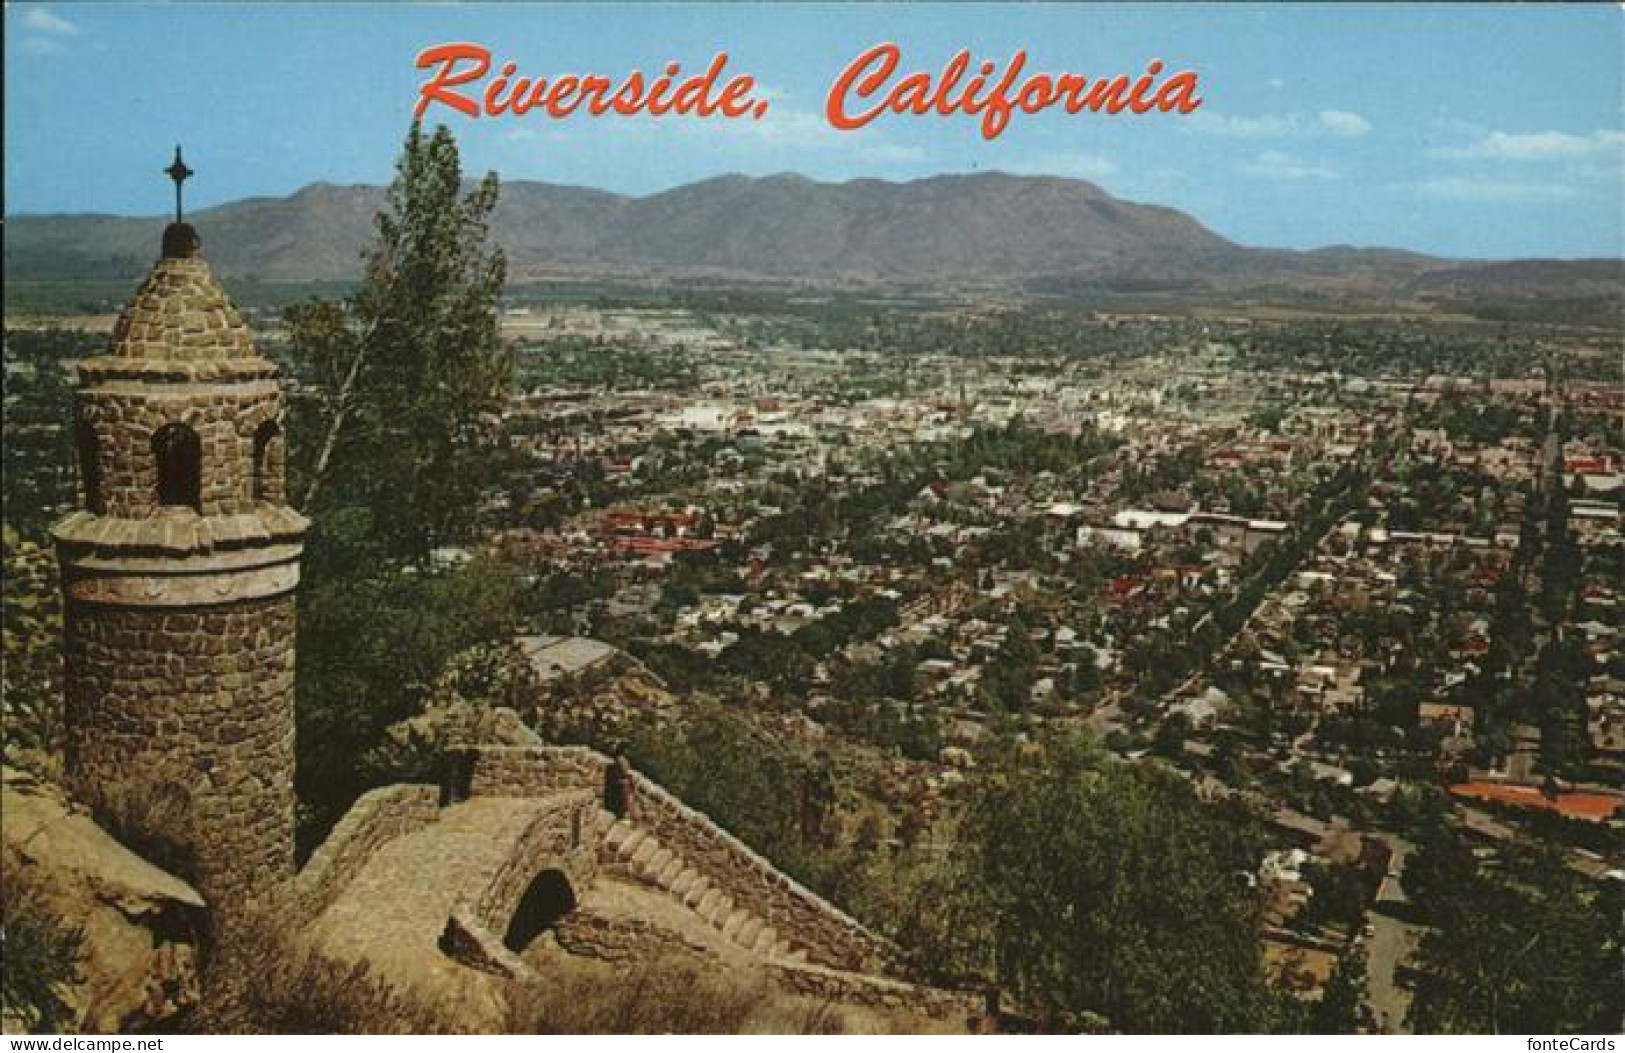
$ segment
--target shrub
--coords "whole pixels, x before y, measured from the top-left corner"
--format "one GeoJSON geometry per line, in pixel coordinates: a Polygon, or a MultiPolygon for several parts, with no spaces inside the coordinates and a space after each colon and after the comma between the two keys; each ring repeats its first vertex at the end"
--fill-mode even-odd
{"type": "Polygon", "coordinates": [[[0,1016],[9,1028],[18,1025],[30,1033],[53,1032],[72,1026],[75,1014],[67,1001],[65,989],[78,981],[77,966],[83,934],[45,906],[31,883],[20,875],[24,872],[18,861],[9,855],[5,861],[6,885],[0,908],[0,1016]]]}

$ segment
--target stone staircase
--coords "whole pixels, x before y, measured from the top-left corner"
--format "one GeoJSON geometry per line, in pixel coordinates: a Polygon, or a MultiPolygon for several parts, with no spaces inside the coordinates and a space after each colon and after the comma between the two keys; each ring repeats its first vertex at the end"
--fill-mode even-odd
{"type": "Polygon", "coordinates": [[[792,966],[808,964],[807,955],[753,912],[736,903],[730,895],[644,829],[626,820],[618,820],[607,812],[603,814],[607,828],[600,850],[600,859],[606,866],[642,883],[668,893],[733,944],[759,957],[792,966]]]}

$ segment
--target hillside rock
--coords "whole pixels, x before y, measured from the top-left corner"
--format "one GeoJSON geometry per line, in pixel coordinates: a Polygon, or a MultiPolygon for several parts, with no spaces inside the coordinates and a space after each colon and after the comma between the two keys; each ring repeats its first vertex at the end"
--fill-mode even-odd
{"type": "Polygon", "coordinates": [[[77,981],[64,998],[77,1014],[76,1031],[109,1033],[154,1028],[196,1003],[199,995],[199,954],[207,922],[205,901],[190,885],[143,860],[108,834],[58,788],[20,771],[6,768],[0,786],[0,837],[6,861],[6,895],[25,890],[45,909],[82,931],[77,981]]]}

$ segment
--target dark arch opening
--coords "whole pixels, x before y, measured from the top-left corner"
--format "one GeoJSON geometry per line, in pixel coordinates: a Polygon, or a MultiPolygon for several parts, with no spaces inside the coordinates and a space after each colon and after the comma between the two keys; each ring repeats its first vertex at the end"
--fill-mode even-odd
{"type": "Polygon", "coordinates": [[[504,944],[510,951],[521,952],[539,935],[552,929],[576,907],[576,897],[567,877],[560,870],[552,869],[541,872],[531,883],[521,898],[504,938],[504,944]]]}
{"type": "Polygon", "coordinates": [[[275,422],[267,421],[259,426],[254,435],[252,475],[252,496],[255,501],[276,503],[282,501],[283,453],[280,429],[275,422]]]}
{"type": "Polygon", "coordinates": [[[100,471],[99,444],[94,428],[88,421],[80,420],[77,425],[76,434],[77,463],[79,469],[85,509],[93,514],[100,515],[105,511],[100,471]]]}
{"type": "Polygon", "coordinates": [[[189,507],[201,513],[201,445],[197,432],[183,424],[167,424],[153,435],[152,444],[157,471],[158,504],[162,506],[189,507]]]}

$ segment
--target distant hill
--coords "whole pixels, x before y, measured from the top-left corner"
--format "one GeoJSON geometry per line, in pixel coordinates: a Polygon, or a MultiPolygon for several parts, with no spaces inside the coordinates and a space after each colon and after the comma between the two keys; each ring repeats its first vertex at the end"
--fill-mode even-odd
{"type": "MultiPolygon", "coordinates": [[[[556,277],[730,277],[837,282],[1001,285],[1035,283],[1229,291],[1282,289],[1331,293],[1453,297],[1495,295],[1572,297],[1621,295],[1621,260],[1464,263],[1393,250],[1338,247],[1306,252],[1251,248],[1226,240],[1181,211],[1120,200],[1093,184],[1073,179],[988,173],[940,176],[900,183],[865,178],[832,185],[789,174],[760,178],[726,175],[639,198],[583,188],[522,181],[505,183],[493,223],[516,280],[556,277]]],[[[274,280],[343,280],[357,277],[359,256],[384,195],[379,187],[311,185],[286,198],[254,198],[192,214],[215,270],[228,277],[274,280]]],[[[24,215],[7,220],[4,258],[7,280],[133,276],[144,271],[154,254],[165,219],[92,215],[24,215]]]]}

